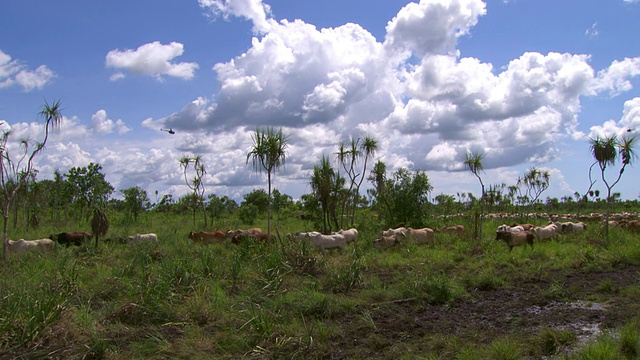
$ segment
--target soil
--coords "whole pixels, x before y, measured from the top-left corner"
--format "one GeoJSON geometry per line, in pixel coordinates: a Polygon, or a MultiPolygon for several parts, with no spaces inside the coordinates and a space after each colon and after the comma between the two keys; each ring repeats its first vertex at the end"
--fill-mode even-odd
{"type": "MultiPolygon", "coordinates": [[[[353,324],[362,323],[360,319],[348,316],[340,321],[345,336],[333,339],[335,345],[326,347],[335,351],[326,357],[335,359],[358,358],[397,358],[399,349],[416,349],[416,344],[424,344],[418,349],[438,353],[442,344],[437,340],[455,337],[465,344],[467,340],[474,344],[489,344],[495,339],[514,334],[520,339],[526,338],[533,339],[544,328],[556,331],[571,331],[577,337],[571,346],[575,347],[611,328],[619,326],[640,314],[640,303],[621,294],[619,290],[628,286],[640,285],[640,266],[622,265],[614,269],[594,271],[580,271],[550,274],[541,278],[525,280],[514,286],[486,291],[467,289],[472,295],[447,306],[435,306],[422,303],[417,299],[408,299],[374,306],[371,310],[371,320],[374,325],[369,328],[354,328],[353,324]],[[594,301],[594,293],[599,302],[594,301]]],[[[531,358],[540,358],[540,353],[531,358]]],[[[572,349],[562,349],[566,353],[572,349]]]]}

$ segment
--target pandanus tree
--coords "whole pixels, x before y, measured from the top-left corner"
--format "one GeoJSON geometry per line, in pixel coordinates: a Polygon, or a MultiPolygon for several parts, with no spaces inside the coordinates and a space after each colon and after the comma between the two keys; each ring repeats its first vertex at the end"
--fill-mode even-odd
{"type": "Polygon", "coordinates": [[[601,178],[607,189],[607,202],[605,228],[605,235],[608,240],[608,234],[610,210],[610,206],[612,198],[611,193],[614,186],[618,184],[625,170],[626,166],[631,165],[637,157],[635,150],[637,143],[637,136],[624,136],[620,139],[616,134],[602,137],[589,138],[591,154],[599,165],[601,172],[601,178]],[[617,165],[615,164],[619,157],[622,163],[619,169],[617,176],[614,181],[610,183],[606,178],[605,174],[608,167],[617,165]]]}
{"type": "Polygon", "coordinates": [[[479,204],[480,213],[476,215],[474,222],[475,223],[474,236],[477,242],[482,236],[482,227],[483,207],[483,203],[485,196],[485,187],[482,179],[479,174],[484,171],[484,166],[482,162],[486,155],[487,154],[481,153],[468,152],[465,154],[465,158],[463,162],[466,169],[476,176],[480,183],[481,187],[481,196],[479,204]]]}
{"type": "Polygon", "coordinates": [[[524,188],[524,192],[520,194],[521,198],[526,199],[529,205],[530,206],[534,205],[538,200],[543,192],[548,189],[550,182],[550,175],[549,171],[539,169],[535,167],[531,167],[524,175],[524,177],[519,177],[517,181],[517,189],[524,188]]]}
{"type": "Polygon", "coordinates": [[[267,216],[267,230],[269,237],[271,234],[271,209],[272,201],[271,197],[272,173],[276,170],[285,165],[287,144],[288,138],[284,134],[281,128],[277,132],[271,127],[264,129],[257,129],[252,136],[253,144],[247,156],[246,161],[247,165],[251,159],[253,167],[256,172],[260,172],[263,170],[267,173],[268,187],[268,196],[269,198],[267,216]]]}
{"type": "Polygon", "coordinates": [[[376,139],[366,135],[364,139],[352,139],[349,148],[343,143],[339,143],[338,150],[335,154],[338,161],[341,165],[350,181],[346,196],[343,201],[342,209],[343,215],[346,210],[347,218],[351,218],[350,225],[353,226],[355,221],[355,212],[358,201],[360,188],[365,177],[368,162],[375,154],[378,148],[378,143],[376,139]],[[362,172],[358,172],[357,162],[361,159],[364,159],[363,163],[362,172]]]}
{"type": "Polygon", "coordinates": [[[332,166],[328,158],[323,155],[320,164],[315,166],[310,179],[310,183],[313,193],[318,200],[322,210],[322,221],[323,233],[328,234],[331,230],[331,219],[336,220],[336,207],[338,200],[339,191],[343,186],[345,181],[332,166]]]}
{"type": "Polygon", "coordinates": [[[207,172],[203,163],[202,158],[199,154],[195,156],[184,156],[179,159],[180,166],[183,170],[184,178],[186,185],[192,190],[194,199],[193,214],[193,222],[195,227],[195,217],[196,209],[199,205],[203,211],[204,225],[206,229],[207,225],[207,218],[206,209],[204,201],[204,197],[205,189],[203,179],[207,172]],[[194,174],[192,179],[188,179],[188,172],[192,165],[194,174]]]}
{"type": "Polygon", "coordinates": [[[44,119],[44,136],[42,141],[35,141],[28,139],[24,139],[20,140],[20,147],[15,158],[10,152],[9,145],[9,139],[12,134],[11,130],[5,130],[0,137],[0,184],[2,187],[2,201],[0,211],[3,217],[3,258],[6,258],[7,252],[7,230],[10,205],[16,193],[22,186],[26,186],[26,180],[33,176],[35,172],[33,163],[36,156],[43,151],[49,138],[50,129],[56,129],[62,121],[61,104],[59,100],[51,104],[45,102],[43,109],[39,112],[39,116],[44,119]]]}

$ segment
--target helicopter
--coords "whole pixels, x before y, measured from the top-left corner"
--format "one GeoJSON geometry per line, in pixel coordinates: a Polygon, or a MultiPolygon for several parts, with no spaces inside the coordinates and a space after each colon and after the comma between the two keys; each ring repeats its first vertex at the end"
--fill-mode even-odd
{"type": "Polygon", "coordinates": [[[161,129],[161,131],[164,131],[172,135],[176,133],[175,132],[172,128],[168,129],[161,129]]]}

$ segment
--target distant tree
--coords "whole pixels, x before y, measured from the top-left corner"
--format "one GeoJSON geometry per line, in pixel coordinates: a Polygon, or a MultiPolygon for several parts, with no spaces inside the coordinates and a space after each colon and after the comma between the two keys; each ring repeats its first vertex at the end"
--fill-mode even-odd
{"type": "MultiPolygon", "coordinates": [[[[342,215],[346,215],[345,219],[349,219],[351,227],[355,221],[355,211],[359,201],[361,184],[365,178],[368,160],[373,157],[378,148],[378,143],[376,139],[367,135],[364,139],[352,139],[349,148],[343,143],[339,144],[338,150],[336,153],[336,157],[347,175],[349,181],[349,185],[346,191],[346,195],[343,199],[342,210],[342,215]],[[364,158],[362,170],[359,169],[357,163],[364,158]]],[[[345,227],[341,218],[340,227],[345,227]]]]}
{"type": "Polygon", "coordinates": [[[159,202],[156,204],[155,209],[156,210],[160,212],[167,212],[171,210],[175,205],[175,202],[172,195],[170,194],[164,194],[159,202]]]}
{"type": "MultiPolygon", "coordinates": [[[[466,152],[463,163],[466,169],[476,176],[480,183],[481,187],[481,199],[485,199],[485,187],[482,179],[479,174],[484,171],[483,159],[487,156],[483,153],[466,152]]],[[[476,214],[474,222],[475,223],[474,236],[476,241],[480,240],[482,236],[482,221],[484,214],[483,200],[479,202],[479,214],[476,214]]]]}
{"type": "Polygon", "coordinates": [[[245,203],[240,206],[238,211],[238,215],[240,219],[244,224],[249,225],[254,224],[259,214],[259,210],[257,206],[251,203],[245,203]]]}
{"type": "Polygon", "coordinates": [[[268,235],[271,235],[271,202],[272,172],[285,165],[287,143],[288,139],[280,129],[276,132],[273,128],[269,127],[265,129],[257,129],[252,137],[254,144],[247,155],[246,164],[251,160],[253,167],[256,172],[266,171],[268,182],[268,198],[267,225],[268,235]]]}
{"type": "Polygon", "coordinates": [[[439,208],[443,209],[442,214],[446,216],[447,216],[451,215],[453,210],[455,207],[455,203],[456,201],[454,196],[441,193],[441,194],[435,196],[435,200],[437,203],[439,208]]]}
{"type": "Polygon", "coordinates": [[[59,100],[50,105],[45,101],[43,109],[39,114],[44,120],[44,137],[42,141],[31,141],[27,139],[20,140],[20,148],[16,159],[11,155],[8,143],[9,139],[12,134],[10,130],[4,131],[0,137],[0,181],[2,188],[2,197],[0,211],[3,217],[3,259],[6,259],[7,251],[7,229],[9,218],[10,205],[16,193],[25,183],[26,179],[33,176],[35,170],[33,166],[33,162],[36,156],[44,149],[48,139],[50,128],[56,129],[62,121],[63,117],[61,111],[61,104],[59,100]]]}
{"type": "MultiPolygon", "coordinates": [[[[375,204],[386,204],[379,209],[383,215],[385,226],[394,226],[400,224],[417,227],[424,225],[427,207],[429,203],[429,194],[433,188],[429,182],[428,176],[423,171],[417,171],[412,173],[406,169],[402,168],[393,174],[392,178],[385,179],[383,185],[380,185],[378,190],[369,193],[376,197],[375,204]]],[[[373,176],[374,181],[377,176],[373,176]]]]}
{"type": "Polygon", "coordinates": [[[226,196],[219,197],[215,194],[209,194],[208,197],[208,203],[207,207],[211,215],[212,225],[215,223],[215,219],[219,219],[224,216],[232,214],[236,210],[238,209],[238,205],[236,201],[226,196]]]}
{"type": "Polygon", "coordinates": [[[386,172],[386,164],[379,160],[375,163],[368,180],[373,186],[373,188],[368,190],[368,194],[373,198],[372,207],[377,211],[379,216],[383,216],[384,213],[391,212],[391,207],[389,203],[386,188],[387,183],[386,172]]]}
{"type": "Polygon", "coordinates": [[[105,179],[105,175],[101,172],[102,166],[96,163],[91,162],[87,167],[74,167],[68,170],[67,174],[64,175],[68,185],[68,190],[71,197],[71,202],[80,209],[79,217],[83,218],[91,213],[86,210],[97,208],[103,208],[109,198],[114,190],[113,186],[105,179]]]}
{"type": "Polygon", "coordinates": [[[550,185],[550,173],[546,170],[541,170],[533,166],[532,168],[528,169],[523,178],[518,178],[518,187],[523,188],[526,199],[529,199],[529,205],[532,205],[536,203],[541,195],[550,185]]]}
{"type": "Polygon", "coordinates": [[[259,214],[263,214],[268,211],[269,205],[269,196],[265,190],[261,188],[256,188],[250,192],[243,195],[243,201],[241,202],[241,206],[245,204],[253,204],[256,208],[259,214]]]}
{"type": "Polygon", "coordinates": [[[195,227],[196,223],[195,216],[197,208],[201,208],[203,212],[204,223],[205,229],[207,226],[207,217],[204,199],[205,188],[203,179],[207,172],[203,163],[200,154],[195,156],[183,156],[178,160],[183,171],[185,183],[193,191],[193,200],[191,203],[193,207],[193,224],[195,227]],[[193,166],[193,176],[190,180],[188,177],[189,169],[193,166]]]}
{"type": "Polygon", "coordinates": [[[146,191],[138,186],[134,186],[120,191],[123,195],[124,199],[124,206],[126,210],[133,218],[134,222],[137,222],[139,214],[144,211],[148,211],[151,207],[151,203],[146,191]]]}
{"type": "Polygon", "coordinates": [[[332,167],[328,158],[323,155],[319,165],[315,165],[310,180],[310,184],[314,195],[318,200],[321,206],[322,212],[322,226],[324,234],[331,232],[331,221],[333,220],[336,228],[339,227],[337,216],[337,210],[339,199],[340,190],[344,187],[345,179],[332,167]]]}
{"type": "Polygon", "coordinates": [[[635,150],[637,143],[637,137],[633,136],[622,137],[620,140],[617,135],[613,135],[602,137],[590,138],[590,146],[591,154],[597,162],[601,170],[601,178],[607,189],[607,199],[605,230],[605,235],[608,240],[608,222],[610,214],[611,196],[611,192],[613,188],[620,180],[626,166],[631,165],[637,157],[635,150]],[[615,167],[616,161],[619,157],[622,163],[619,169],[616,179],[611,183],[606,179],[605,173],[608,166],[615,167]]]}
{"type": "Polygon", "coordinates": [[[291,196],[286,194],[282,194],[278,189],[273,189],[272,194],[272,206],[275,211],[278,212],[292,205],[293,205],[293,200],[291,196]]]}

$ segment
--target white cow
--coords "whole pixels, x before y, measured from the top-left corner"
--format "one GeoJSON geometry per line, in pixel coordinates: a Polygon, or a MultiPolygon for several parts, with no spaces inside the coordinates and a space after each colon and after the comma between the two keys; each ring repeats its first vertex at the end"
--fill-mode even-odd
{"type": "Polygon", "coordinates": [[[382,231],[381,236],[390,236],[399,235],[406,231],[407,229],[404,227],[400,227],[395,229],[390,228],[387,230],[382,231]]]}
{"type": "Polygon", "coordinates": [[[315,247],[320,250],[325,250],[339,248],[346,251],[346,239],[344,235],[340,234],[325,235],[318,233],[314,234],[310,233],[300,233],[300,239],[309,239],[310,243],[315,247]]]}
{"type": "Polygon", "coordinates": [[[48,239],[28,240],[20,239],[15,241],[11,240],[7,240],[7,249],[8,253],[35,252],[49,252],[55,250],[55,244],[52,240],[48,239]]]}
{"type": "Polygon", "coordinates": [[[347,243],[356,242],[357,242],[358,236],[358,230],[354,228],[351,228],[351,229],[338,231],[337,234],[342,234],[345,238],[347,243]]]}
{"type": "Polygon", "coordinates": [[[435,233],[433,229],[429,228],[425,228],[417,229],[409,228],[397,235],[400,238],[405,238],[410,241],[413,241],[418,244],[429,244],[433,245],[435,242],[435,233]]]}
{"type": "Polygon", "coordinates": [[[538,242],[541,241],[550,239],[554,238],[558,235],[559,231],[559,228],[557,224],[553,223],[542,227],[534,227],[532,231],[534,234],[538,242]]]}
{"type": "Polygon", "coordinates": [[[127,242],[135,244],[138,243],[148,243],[159,244],[158,239],[156,234],[152,233],[147,233],[149,234],[138,234],[132,235],[127,237],[127,242]]]}
{"type": "Polygon", "coordinates": [[[586,224],[583,222],[576,222],[578,223],[570,222],[564,222],[560,224],[561,226],[561,233],[565,234],[566,233],[579,233],[584,232],[586,228],[586,224]]]}
{"type": "Polygon", "coordinates": [[[504,224],[500,226],[499,226],[497,230],[497,232],[509,232],[513,233],[523,231],[525,230],[524,227],[519,225],[515,226],[511,226],[504,224]]]}
{"type": "Polygon", "coordinates": [[[386,248],[394,246],[400,244],[400,242],[397,237],[396,235],[392,235],[388,236],[382,236],[379,238],[373,240],[372,245],[377,248],[386,248]]]}

